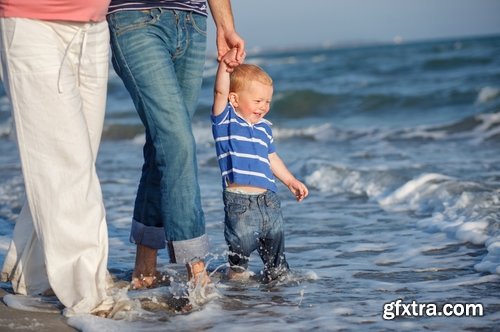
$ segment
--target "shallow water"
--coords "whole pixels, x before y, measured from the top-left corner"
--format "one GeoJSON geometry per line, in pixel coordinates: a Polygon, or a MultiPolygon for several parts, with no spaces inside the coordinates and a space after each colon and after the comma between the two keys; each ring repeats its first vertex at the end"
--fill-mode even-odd
{"type": "MultiPolygon", "coordinates": [[[[263,285],[254,280],[244,283],[219,281],[226,257],[223,236],[223,209],[219,176],[208,115],[215,63],[211,59],[207,65],[200,109],[194,121],[203,203],[211,245],[210,271],[220,268],[214,275],[218,295],[188,315],[162,311],[151,313],[134,306],[115,321],[86,317],[72,318],[69,323],[85,331],[128,331],[283,330],[359,331],[494,330],[500,325],[500,155],[500,37],[346,49],[321,49],[250,54],[247,61],[258,63],[270,72],[275,81],[275,100],[270,114],[279,154],[293,172],[309,186],[311,196],[297,204],[284,186],[279,187],[285,221],[286,253],[292,272],[287,281],[272,285],[263,285]],[[392,320],[383,320],[384,304],[399,299],[406,304],[413,302],[443,304],[481,303],[484,307],[483,317],[398,317],[392,320]]],[[[99,155],[98,166],[107,209],[110,240],[109,270],[120,279],[129,279],[134,261],[134,248],[128,240],[133,203],[141,165],[143,139],[139,122],[119,80],[111,73],[105,136],[99,155]]],[[[9,119],[4,99],[0,109],[3,136],[0,146],[0,261],[6,252],[14,221],[23,201],[22,179],[15,145],[9,138],[9,119]]],[[[168,287],[142,293],[132,292],[127,295],[135,303],[142,297],[161,302],[162,292],[169,293],[168,287]]],[[[168,265],[167,253],[160,254],[160,269],[184,277],[184,267],[168,265]]],[[[249,267],[257,276],[262,266],[258,255],[253,255],[249,267]]]]}

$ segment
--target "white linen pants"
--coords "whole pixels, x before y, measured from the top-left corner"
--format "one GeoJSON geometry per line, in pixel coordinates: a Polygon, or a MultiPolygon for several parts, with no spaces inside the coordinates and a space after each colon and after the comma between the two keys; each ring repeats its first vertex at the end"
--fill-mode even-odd
{"type": "Polygon", "coordinates": [[[27,200],[16,223],[12,240],[2,269],[2,280],[11,280],[14,292],[26,295],[38,294],[51,288],[65,307],[65,316],[107,309],[113,304],[106,292],[106,283],[108,248],[107,228],[100,184],[96,172],[95,163],[103,125],[106,97],[108,72],[109,34],[106,22],[96,23],[56,22],[17,18],[1,18],[0,23],[0,34],[1,78],[12,105],[12,110],[25,185],[27,200]]]}

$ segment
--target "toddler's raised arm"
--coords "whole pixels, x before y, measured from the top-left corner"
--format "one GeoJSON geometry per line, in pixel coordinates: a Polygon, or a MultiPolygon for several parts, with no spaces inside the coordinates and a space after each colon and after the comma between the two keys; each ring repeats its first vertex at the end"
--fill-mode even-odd
{"type": "Polygon", "coordinates": [[[224,55],[219,63],[214,86],[214,101],[212,111],[213,115],[216,116],[222,113],[228,101],[230,84],[230,73],[232,70],[238,63],[236,59],[237,49],[233,48],[228,52],[224,55]]]}

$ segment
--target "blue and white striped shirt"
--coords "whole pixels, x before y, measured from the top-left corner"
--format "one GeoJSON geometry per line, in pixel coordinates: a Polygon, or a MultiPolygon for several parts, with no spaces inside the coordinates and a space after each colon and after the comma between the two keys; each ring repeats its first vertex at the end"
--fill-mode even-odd
{"type": "Polygon", "coordinates": [[[155,8],[162,8],[171,10],[190,11],[195,12],[202,15],[207,16],[207,7],[206,0],[112,0],[109,6],[108,14],[123,10],[145,10],[155,8]]]}
{"type": "Polygon", "coordinates": [[[215,141],[216,150],[218,161],[222,176],[223,189],[230,183],[236,183],[242,185],[247,185],[261,187],[276,192],[277,189],[274,176],[272,172],[268,155],[275,152],[270,122],[264,119],[253,125],[248,123],[240,116],[236,112],[232,105],[229,102],[223,112],[217,116],[212,116],[212,130],[215,141]]]}

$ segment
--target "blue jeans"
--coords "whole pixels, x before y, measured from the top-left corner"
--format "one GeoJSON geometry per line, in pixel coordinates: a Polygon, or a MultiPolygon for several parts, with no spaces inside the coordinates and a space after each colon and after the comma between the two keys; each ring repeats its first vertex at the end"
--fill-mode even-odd
{"type": "Polygon", "coordinates": [[[241,272],[247,268],[249,256],[253,251],[257,250],[264,264],[264,282],[275,280],[287,272],[289,268],[284,253],[284,238],[283,221],[278,194],[270,191],[257,195],[251,195],[236,193],[225,190],[223,194],[225,209],[225,240],[229,247],[228,259],[231,269],[237,272],[241,272]]]}
{"type": "Polygon", "coordinates": [[[143,149],[144,163],[135,203],[131,237],[132,242],[157,249],[164,248],[167,240],[171,245],[170,257],[173,262],[180,262],[196,257],[205,256],[208,246],[205,231],[205,222],[201,202],[197,171],[196,148],[191,125],[191,120],[196,108],[198,96],[201,88],[206,48],[206,17],[191,12],[167,10],[156,8],[151,10],[121,11],[109,15],[108,20],[111,36],[112,61],[114,69],[123,81],[132,98],[145,130],[146,141],[143,149]]]}

